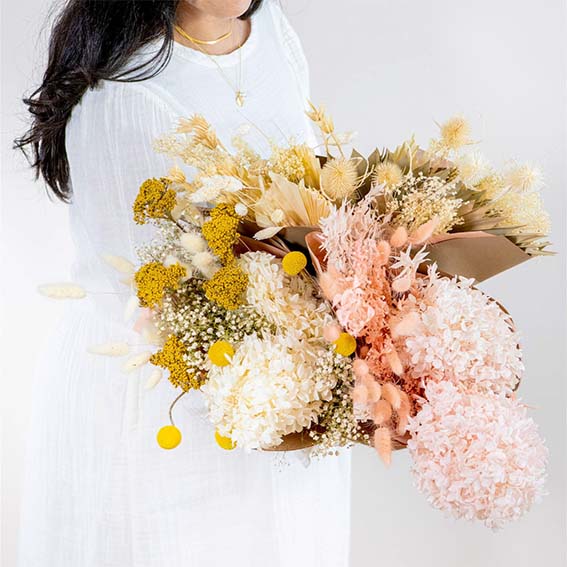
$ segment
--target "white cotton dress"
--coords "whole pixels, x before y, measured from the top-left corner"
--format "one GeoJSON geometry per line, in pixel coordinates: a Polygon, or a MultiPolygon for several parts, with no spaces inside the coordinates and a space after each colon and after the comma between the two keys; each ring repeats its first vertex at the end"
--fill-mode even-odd
{"type": "MultiPolygon", "coordinates": [[[[308,72],[299,41],[276,3],[269,1],[253,16],[251,35],[242,48],[242,82],[248,98],[241,110],[235,105],[234,94],[213,62],[202,54],[177,43],[167,68],[154,78],[138,83],[106,83],[86,93],[74,111],[67,130],[67,147],[74,195],[70,213],[77,253],[73,279],[92,292],[87,299],[69,305],[63,321],[46,350],[37,376],[21,530],[20,567],[345,567],[348,563],[350,531],[350,452],[307,464],[304,455],[235,451],[225,452],[216,445],[203,403],[196,392],[185,396],[175,408],[176,423],[184,433],[183,443],[173,451],[161,450],[154,439],[159,428],[168,423],[167,410],[177,391],[164,378],[154,390],[144,390],[150,366],[128,375],[121,373],[122,360],[87,354],[87,346],[122,339],[139,345],[140,339],[123,320],[124,296],[102,292],[125,292],[118,275],[101,260],[105,253],[135,258],[135,247],[149,237],[149,231],[132,223],[131,205],[142,180],[167,173],[173,163],[152,150],[152,139],[171,131],[179,117],[199,113],[205,116],[227,144],[235,132],[249,130],[247,138],[260,152],[268,152],[269,141],[312,140],[312,132],[303,111],[308,93],[308,72]]],[[[232,79],[240,64],[238,52],[215,58],[232,79]]]]}

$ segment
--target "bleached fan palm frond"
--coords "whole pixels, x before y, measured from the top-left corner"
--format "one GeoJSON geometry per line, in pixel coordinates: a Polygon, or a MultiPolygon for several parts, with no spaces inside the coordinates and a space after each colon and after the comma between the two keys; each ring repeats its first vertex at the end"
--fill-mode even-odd
{"type": "Polygon", "coordinates": [[[273,216],[274,212],[278,211],[278,225],[283,227],[302,226],[318,226],[320,218],[327,217],[331,209],[331,204],[319,191],[305,187],[302,181],[298,184],[289,181],[281,175],[272,174],[272,183],[263,193],[259,200],[253,206],[257,223],[261,228],[274,226],[273,216]]]}

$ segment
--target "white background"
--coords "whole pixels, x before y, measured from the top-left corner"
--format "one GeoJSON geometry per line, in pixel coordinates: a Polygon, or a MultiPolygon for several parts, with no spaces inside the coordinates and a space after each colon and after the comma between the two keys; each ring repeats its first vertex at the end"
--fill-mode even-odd
{"type": "MultiPolygon", "coordinates": [[[[364,152],[376,145],[394,145],[413,132],[424,145],[436,131],[435,123],[459,111],[469,118],[487,156],[499,165],[511,157],[541,164],[548,178],[545,199],[553,218],[556,257],[533,260],[482,285],[508,307],[522,333],[527,373],[520,392],[531,407],[551,450],[549,496],[525,518],[497,533],[476,525],[448,520],[431,508],[412,486],[407,454],[396,454],[392,467],[386,471],[370,449],[355,449],[353,479],[352,566],[493,567],[565,566],[565,321],[566,63],[566,8],[561,0],[431,0],[427,2],[412,0],[284,0],[283,5],[302,39],[311,66],[313,100],[327,105],[339,129],[359,131],[358,148],[364,152]]],[[[27,433],[33,368],[41,344],[58,315],[60,306],[41,299],[34,291],[39,282],[66,279],[72,251],[64,206],[51,203],[9,146],[12,138],[22,130],[23,108],[17,99],[39,77],[46,31],[40,33],[50,2],[2,0],[2,115],[2,275],[3,295],[2,332],[2,550],[5,567],[14,566],[24,447],[27,433]]]]}

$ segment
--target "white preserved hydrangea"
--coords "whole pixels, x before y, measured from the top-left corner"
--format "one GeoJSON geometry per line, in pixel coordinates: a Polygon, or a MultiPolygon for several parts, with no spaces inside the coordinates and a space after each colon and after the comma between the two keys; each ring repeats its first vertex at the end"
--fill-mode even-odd
{"type": "Polygon", "coordinates": [[[548,452],[534,422],[527,414],[527,408],[515,399],[499,396],[468,393],[448,382],[430,383],[426,388],[427,401],[416,416],[410,420],[409,429],[412,436],[407,445],[413,462],[412,469],[417,486],[433,506],[458,518],[483,521],[490,528],[499,528],[506,522],[519,518],[544,494],[545,472],[548,452]]]}
{"type": "Polygon", "coordinates": [[[245,337],[236,350],[230,365],[222,367],[212,366],[209,371],[207,381],[202,389],[211,420],[221,434],[230,437],[237,446],[248,450],[274,447],[281,443],[283,436],[307,428],[317,417],[323,407],[323,403],[332,399],[333,391],[337,378],[330,372],[318,371],[319,363],[327,351],[327,347],[321,343],[307,345],[304,337],[299,333],[291,331],[285,334],[252,334],[245,337]]]}
{"type": "Polygon", "coordinates": [[[270,254],[263,252],[250,252],[242,255],[239,260],[240,266],[248,276],[248,285],[246,293],[246,302],[269,322],[282,331],[293,330],[310,339],[323,339],[323,328],[333,321],[327,304],[316,297],[313,285],[307,278],[301,275],[295,276],[290,276],[285,273],[279,260],[270,254]]]}
{"type": "Polygon", "coordinates": [[[401,348],[409,374],[416,379],[448,380],[471,391],[507,394],[514,390],[524,369],[517,336],[510,318],[496,303],[480,291],[472,287],[472,280],[440,277],[431,269],[428,278],[419,280],[420,288],[417,299],[413,305],[409,301],[404,308],[408,310],[418,310],[419,323],[410,336],[401,338],[401,348]]]}

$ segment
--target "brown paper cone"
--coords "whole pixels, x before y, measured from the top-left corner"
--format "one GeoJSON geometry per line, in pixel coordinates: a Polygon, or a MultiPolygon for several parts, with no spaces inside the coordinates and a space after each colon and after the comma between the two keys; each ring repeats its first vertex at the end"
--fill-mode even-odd
{"type": "Polygon", "coordinates": [[[314,231],[319,231],[318,227],[288,227],[283,229],[279,234],[283,239],[293,244],[299,245],[304,248],[306,247],[305,239],[306,235],[314,231]]]}
{"type": "Polygon", "coordinates": [[[275,447],[263,450],[270,452],[280,452],[300,450],[311,447],[317,444],[309,435],[308,430],[297,433],[295,433],[285,436],[281,444],[275,447]]]}
{"type": "MultiPolygon", "coordinates": [[[[276,447],[265,449],[263,451],[274,452],[282,452],[299,450],[315,446],[318,443],[312,439],[309,434],[309,430],[305,430],[299,433],[295,433],[285,436],[282,443],[276,447]]],[[[409,434],[402,436],[393,435],[392,440],[392,447],[393,451],[405,449],[409,438],[409,434]]],[[[372,434],[376,426],[370,422],[361,424],[362,429],[370,435],[370,443],[359,442],[366,446],[372,446],[372,434]]],[[[324,431],[320,428],[319,432],[324,431]]]]}
{"type": "Polygon", "coordinates": [[[427,246],[428,257],[431,262],[436,262],[440,271],[448,275],[459,275],[482,282],[527,260],[531,257],[504,236],[493,235],[482,232],[472,232],[443,235],[427,246]]]}
{"type": "Polygon", "coordinates": [[[248,252],[253,252],[260,251],[269,253],[279,258],[283,258],[286,254],[286,251],[263,241],[259,241],[249,237],[241,235],[239,235],[239,240],[234,248],[235,254],[239,255],[248,252]]]}

